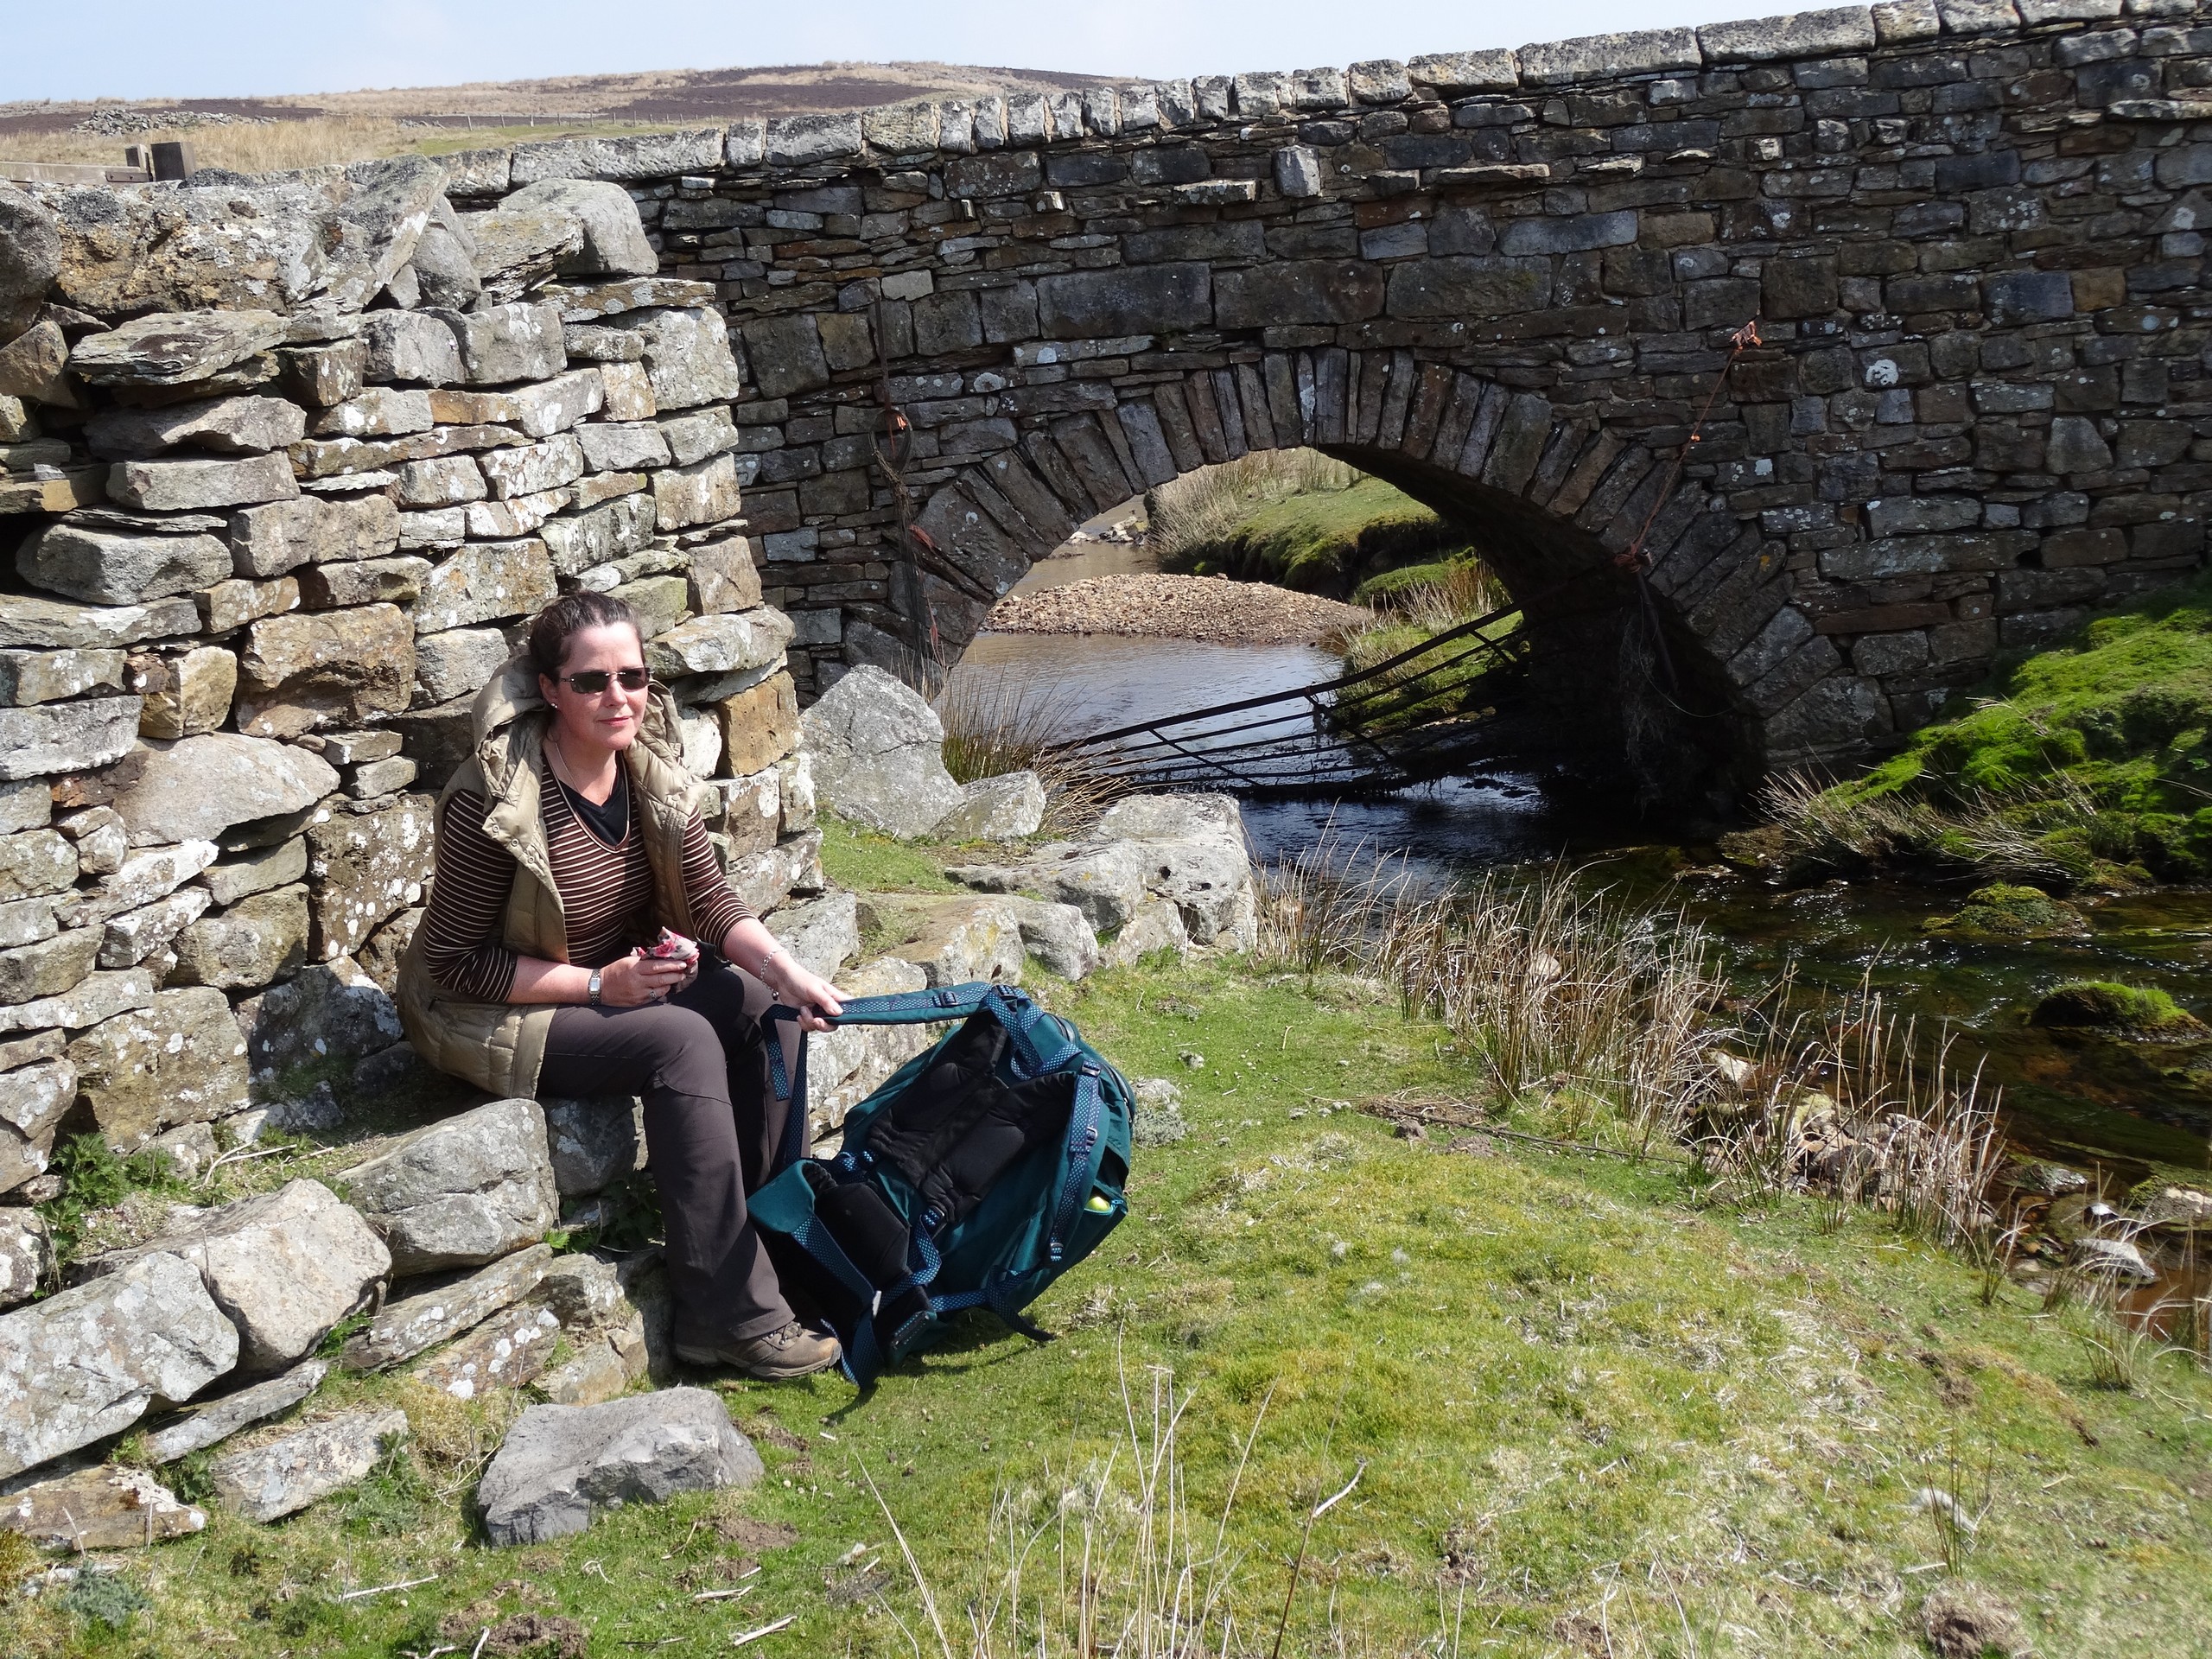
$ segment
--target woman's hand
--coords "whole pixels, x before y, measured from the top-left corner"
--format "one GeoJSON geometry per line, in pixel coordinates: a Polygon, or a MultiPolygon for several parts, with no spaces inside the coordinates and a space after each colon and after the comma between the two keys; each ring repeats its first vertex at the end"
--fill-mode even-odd
{"type": "Polygon", "coordinates": [[[601,1004],[617,1007],[634,1007],[660,1002],[683,987],[696,972],[696,961],[634,955],[619,958],[601,969],[601,1004]]]}
{"type": "Polygon", "coordinates": [[[799,1011],[799,1023],[804,1030],[820,1032],[832,1029],[824,1016],[842,1014],[842,994],[830,982],[816,976],[785,955],[778,955],[769,965],[770,976],[765,981],[781,1001],[799,1011]]]}

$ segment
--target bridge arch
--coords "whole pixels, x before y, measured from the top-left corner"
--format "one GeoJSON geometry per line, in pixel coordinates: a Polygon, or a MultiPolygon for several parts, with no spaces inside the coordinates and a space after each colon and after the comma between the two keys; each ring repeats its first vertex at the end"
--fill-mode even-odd
{"type": "Polygon", "coordinates": [[[2201,564],[2212,496],[2212,377],[2204,230],[2212,204],[2212,32],[2170,0],[1889,0],[1784,17],[1286,73],[1238,75],[771,120],[652,139],[575,141],[451,158],[452,196],[488,207],[514,186],[562,176],[628,184],[660,251],[664,280],[632,304],[717,307],[741,353],[731,442],[766,594],[798,623],[790,664],[802,696],[918,623],[953,639],[1077,518],[1241,449],[1307,443],[1376,473],[1470,525],[1531,605],[1560,565],[1590,594],[1623,582],[1611,559],[1656,505],[1649,585],[1663,638],[1732,740],[1737,774],[1875,756],[2012,652],[2055,639],[2094,607],[2180,578],[2201,564]],[[1767,344],[1741,360],[1677,486],[1655,498],[1738,327],[1756,316],[1767,344]],[[914,423],[904,502],[872,460],[880,397],[914,423]],[[949,575],[919,568],[909,523],[954,561],[949,575]]]}
{"type": "Polygon", "coordinates": [[[1675,464],[1675,451],[1620,439],[1588,417],[1562,416],[1542,396],[1469,373],[1427,370],[1409,354],[1325,353],[1289,365],[1291,392],[1278,408],[1261,372],[1206,371],[1147,385],[1105,409],[1073,416],[963,468],[938,487],[914,518],[919,555],[899,638],[863,623],[846,639],[854,653],[957,655],[982,628],[991,605],[1084,520],[1173,479],[1265,448],[1310,447],[1389,482],[1465,531],[1539,633],[1529,669],[1557,753],[1602,766],[1615,761],[1676,798],[1723,796],[1755,779],[1764,757],[1758,707],[1793,671],[1800,690],[1833,667],[1833,648],[1790,607],[1762,543],[1675,464]],[[1621,562],[1647,525],[1648,591],[1621,562]]]}

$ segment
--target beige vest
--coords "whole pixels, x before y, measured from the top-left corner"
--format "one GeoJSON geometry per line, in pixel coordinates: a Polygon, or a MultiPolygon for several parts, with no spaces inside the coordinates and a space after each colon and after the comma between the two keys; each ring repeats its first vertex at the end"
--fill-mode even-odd
{"type": "MultiPolygon", "coordinates": [[[[486,800],[483,831],[515,857],[518,868],[503,919],[501,944],[523,955],[560,963],[569,961],[565,913],[552,874],[541,804],[545,773],[543,739],[550,717],[537,690],[537,677],[525,654],[512,660],[479,697],[471,712],[477,747],[444,786],[435,816],[439,835],[458,791],[473,791],[486,800]]],[[[404,1028],[413,1046],[435,1067],[502,1096],[534,1096],[556,1004],[480,1003],[454,996],[435,983],[423,963],[420,931],[402,960],[397,1000],[404,1028]]],[[[637,741],[624,754],[633,813],[654,878],[654,922],[688,936],[694,930],[680,867],[696,785],[681,763],[677,706],[664,688],[653,686],[637,741]]]]}

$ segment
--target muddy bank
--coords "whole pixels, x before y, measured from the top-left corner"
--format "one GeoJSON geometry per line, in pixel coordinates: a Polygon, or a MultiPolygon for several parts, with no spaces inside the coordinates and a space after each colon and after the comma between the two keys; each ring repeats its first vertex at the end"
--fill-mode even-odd
{"type": "Polygon", "coordinates": [[[1062,634],[1085,633],[1175,638],[1227,645],[1271,645],[1313,642],[1334,629],[1366,621],[1370,613],[1360,607],[1262,584],[1217,578],[1136,573],[1091,578],[1028,594],[1013,594],[1000,601],[988,619],[987,628],[999,632],[1062,634]]]}

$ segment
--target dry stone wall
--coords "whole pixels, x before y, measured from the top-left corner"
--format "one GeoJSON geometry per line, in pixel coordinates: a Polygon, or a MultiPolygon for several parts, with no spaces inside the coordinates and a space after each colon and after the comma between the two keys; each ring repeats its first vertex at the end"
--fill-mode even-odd
{"type": "Polygon", "coordinates": [[[57,1134],[95,1128],[122,1150],[248,1111],[297,1066],[371,1056],[400,1039],[389,993],[429,879],[434,793],[471,747],[470,704],[517,647],[528,619],[563,590],[609,591],[642,618],[651,665],[684,709],[683,747],[737,887],[764,912],[820,879],[785,617],[766,605],[745,537],[729,407],[740,372],[709,285],[662,276],[630,194],[607,182],[548,182],[518,190],[496,213],[456,215],[436,163],[412,157],[323,175],[116,191],[0,190],[0,1195],[34,1196],[57,1134]]]}
{"type": "MultiPolygon", "coordinates": [[[[451,189],[471,203],[561,177],[619,179],[637,196],[668,275],[713,283],[741,350],[734,458],[770,600],[794,620],[796,683],[810,696],[845,666],[963,645],[990,600],[1079,519],[1176,474],[1259,448],[1315,443],[1466,519],[1523,600],[1555,615],[1619,609],[1629,583],[1612,561],[1649,522],[1652,584],[1675,664],[1731,734],[1738,781],[1768,766],[1848,762],[1893,743],[2005,652],[2045,642],[2094,607],[2177,577],[2201,560],[2209,463],[2202,234],[2212,176],[2212,33],[2190,0],[1905,0],[1770,19],[1382,62],[757,122],[639,141],[575,141],[457,158],[451,189]],[[876,450],[884,392],[912,425],[906,506],[926,540],[910,540],[876,450]],[[1738,327],[1760,326],[1681,478],[1669,470],[1738,327]]],[[[1584,631],[1555,696],[1633,702],[1606,638],[1584,631]]]]}

